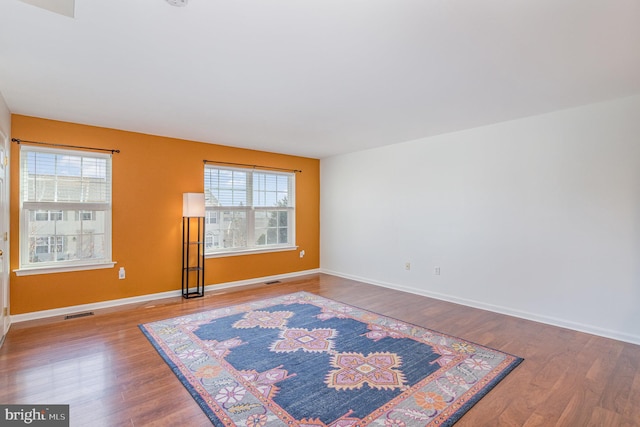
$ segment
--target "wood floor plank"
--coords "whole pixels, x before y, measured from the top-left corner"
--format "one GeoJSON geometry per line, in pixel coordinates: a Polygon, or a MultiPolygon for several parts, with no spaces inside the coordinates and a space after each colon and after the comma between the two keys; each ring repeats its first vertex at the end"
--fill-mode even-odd
{"type": "MultiPolygon", "coordinates": [[[[523,427],[544,427],[548,425],[547,423],[547,419],[543,416],[539,414],[535,413],[533,413],[522,426],[523,427]]],[[[501,421],[504,425],[509,425],[509,423],[505,422],[502,418],[501,421]]],[[[510,424],[513,425],[518,425],[516,424],[510,424]]]]}
{"type": "Polygon", "coordinates": [[[636,373],[640,370],[640,353],[634,349],[621,348],[620,354],[611,361],[615,360],[615,368],[607,378],[606,385],[603,391],[603,397],[601,403],[603,408],[615,413],[623,412],[626,409],[628,400],[631,394],[633,384],[636,373]]]}
{"type": "Polygon", "coordinates": [[[621,415],[613,411],[608,410],[601,407],[595,407],[592,412],[590,421],[588,425],[589,427],[612,426],[619,426],[621,423],[621,415]]]}
{"type": "Polygon", "coordinates": [[[187,300],[178,297],[95,311],[95,315],[68,320],[57,318],[18,323],[12,326],[0,351],[0,402],[29,404],[42,403],[63,403],[71,405],[72,426],[205,426],[211,424],[203,412],[141,332],[139,324],[303,290],[334,299],[401,320],[523,357],[525,361],[484,397],[457,423],[455,427],[502,426],[561,426],[640,427],[640,346],[617,341],[401,292],[324,274],[313,274],[272,285],[258,284],[254,286],[210,292],[203,298],[187,300]]]}
{"type": "MultiPolygon", "coordinates": [[[[640,368],[636,371],[629,395],[629,399],[627,403],[627,406],[624,411],[625,415],[634,420],[640,420],[640,368]]],[[[637,360],[640,364],[640,356],[638,356],[637,360]]]]}

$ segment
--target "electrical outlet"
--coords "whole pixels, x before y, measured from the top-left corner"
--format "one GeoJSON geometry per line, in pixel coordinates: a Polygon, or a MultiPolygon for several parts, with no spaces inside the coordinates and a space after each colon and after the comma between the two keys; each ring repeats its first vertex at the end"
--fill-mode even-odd
{"type": "Polygon", "coordinates": [[[441,274],[441,270],[440,267],[435,267],[434,272],[435,275],[439,275],[441,274]]]}
{"type": "Polygon", "coordinates": [[[299,257],[302,258],[305,256],[305,251],[303,250],[301,250],[299,254],[299,257]]]}
{"type": "Polygon", "coordinates": [[[124,267],[120,267],[118,274],[118,277],[120,280],[125,279],[126,275],[124,267]]]}
{"type": "Polygon", "coordinates": [[[410,262],[406,262],[405,265],[405,270],[409,270],[411,269],[411,265],[410,262]]]}

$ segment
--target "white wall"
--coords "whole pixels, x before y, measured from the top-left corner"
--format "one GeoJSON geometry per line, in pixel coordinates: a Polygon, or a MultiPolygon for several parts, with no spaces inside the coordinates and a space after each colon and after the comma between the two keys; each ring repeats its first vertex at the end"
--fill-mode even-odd
{"type": "Polygon", "coordinates": [[[10,125],[11,117],[10,112],[2,95],[0,92],[0,130],[8,137],[10,137],[10,125]]]}
{"type": "Polygon", "coordinates": [[[640,95],[626,98],[321,160],[321,269],[326,272],[430,296],[624,340],[640,344],[640,95]],[[440,267],[441,275],[434,275],[434,267],[440,267]],[[411,270],[405,270],[405,262],[411,262],[411,270]]]}

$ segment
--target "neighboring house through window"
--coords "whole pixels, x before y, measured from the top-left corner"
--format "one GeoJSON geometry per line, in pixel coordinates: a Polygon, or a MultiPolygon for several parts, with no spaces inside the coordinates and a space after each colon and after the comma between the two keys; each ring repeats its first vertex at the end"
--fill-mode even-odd
{"type": "Polygon", "coordinates": [[[34,211],[35,221],[58,221],[62,220],[62,211],[36,211],[35,213],[34,211]]]}
{"type": "Polygon", "coordinates": [[[23,145],[21,149],[20,184],[21,217],[20,240],[20,272],[50,268],[92,266],[112,264],[111,255],[111,155],[107,154],[61,149],[42,148],[23,145]]]}

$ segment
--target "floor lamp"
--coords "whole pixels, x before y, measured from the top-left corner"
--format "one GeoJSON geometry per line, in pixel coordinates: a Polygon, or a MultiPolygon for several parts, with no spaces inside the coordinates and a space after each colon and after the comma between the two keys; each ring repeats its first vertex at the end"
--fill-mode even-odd
{"type": "Polygon", "coordinates": [[[204,193],[183,193],[183,224],[182,234],[183,238],[182,259],[182,295],[185,299],[204,296],[204,256],[205,226],[204,222],[205,212],[205,200],[204,193]]]}

